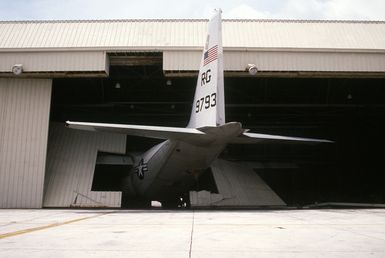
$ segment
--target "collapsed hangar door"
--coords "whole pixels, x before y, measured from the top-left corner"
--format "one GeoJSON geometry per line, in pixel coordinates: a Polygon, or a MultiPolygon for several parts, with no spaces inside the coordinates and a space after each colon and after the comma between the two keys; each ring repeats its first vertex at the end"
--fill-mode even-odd
{"type": "Polygon", "coordinates": [[[53,122],[50,125],[47,160],[47,164],[43,207],[120,207],[121,201],[121,192],[117,191],[92,191],[92,187],[97,156],[98,151],[124,154],[126,146],[126,139],[125,135],[83,131],[66,128],[64,123],[57,123],[53,122]]]}

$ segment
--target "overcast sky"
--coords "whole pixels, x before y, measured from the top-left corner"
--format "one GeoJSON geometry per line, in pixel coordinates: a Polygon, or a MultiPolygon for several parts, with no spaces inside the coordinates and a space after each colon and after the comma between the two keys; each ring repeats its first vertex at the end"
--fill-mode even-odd
{"type": "Polygon", "coordinates": [[[130,19],[153,18],[209,18],[214,8],[220,7],[223,11],[223,18],[250,18],[259,19],[263,18],[286,19],[311,19],[366,20],[385,20],[385,0],[215,0],[211,1],[197,0],[0,0],[0,20],[41,20],[64,19],[130,19]]]}

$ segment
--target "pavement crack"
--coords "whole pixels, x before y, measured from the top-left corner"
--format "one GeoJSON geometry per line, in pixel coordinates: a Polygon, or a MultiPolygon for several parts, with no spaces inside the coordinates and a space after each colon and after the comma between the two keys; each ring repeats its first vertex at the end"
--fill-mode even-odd
{"type": "Polygon", "coordinates": [[[194,231],[195,217],[195,212],[193,209],[192,214],[193,214],[192,219],[192,223],[190,235],[190,241],[189,254],[189,258],[190,258],[193,256],[191,255],[192,253],[193,236],[194,231]]]}

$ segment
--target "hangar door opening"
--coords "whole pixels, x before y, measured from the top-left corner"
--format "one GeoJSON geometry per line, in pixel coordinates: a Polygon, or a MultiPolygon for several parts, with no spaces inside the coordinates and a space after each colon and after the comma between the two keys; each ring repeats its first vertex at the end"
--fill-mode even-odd
{"type": "MultiPolygon", "coordinates": [[[[385,124],[385,82],[384,78],[302,77],[236,77],[225,73],[226,121],[242,121],[243,127],[255,132],[330,139],[336,142],[331,145],[247,145],[228,146],[220,158],[237,162],[255,163],[254,170],[288,206],[301,206],[319,202],[350,202],[385,203],[385,191],[380,183],[384,181],[383,153],[385,124]]],[[[119,181],[125,167],[129,167],[130,161],[123,161],[122,169],[103,167],[97,162],[98,154],[105,152],[118,154],[141,153],[160,141],[112,134],[93,135],[64,128],[65,120],[185,127],[189,118],[196,81],[193,75],[165,76],[162,70],[161,55],[153,54],[150,63],[129,63],[119,58],[111,65],[109,78],[72,78],[54,79],[53,84],[51,120],[44,205],[48,207],[91,206],[121,207],[121,197],[116,181],[103,184],[104,178],[115,178],[119,181]],[[89,153],[83,148],[93,148],[89,153]]],[[[207,184],[197,184],[185,192],[206,190],[215,192],[216,186],[212,179],[206,179],[207,184]]]]}

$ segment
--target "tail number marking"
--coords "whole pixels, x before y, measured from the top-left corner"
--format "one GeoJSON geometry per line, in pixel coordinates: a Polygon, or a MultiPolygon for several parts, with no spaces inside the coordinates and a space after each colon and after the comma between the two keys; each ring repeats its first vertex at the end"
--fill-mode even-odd
{"type": "Polygon", "coordinates": [[[201,76],[201,86],[202,86],[210,82],[211,80],[211,69],[206,70],[208,71],[202,73],[201,76]]]}
{"type": "Polygon", "coordinates": [[[203,106],[205,109],[209,109],[211,107],[215,107],[216,105],[216,93],[212,93],[211,95],[208,95],[197,100],[196,103],[196,113],[199,113],[201,110],[202,112],[203,106]]]}

